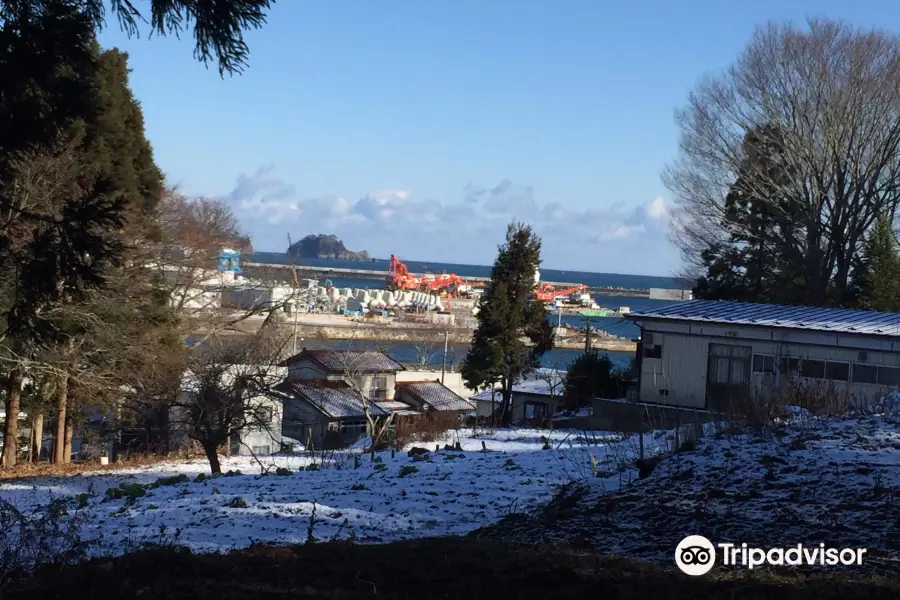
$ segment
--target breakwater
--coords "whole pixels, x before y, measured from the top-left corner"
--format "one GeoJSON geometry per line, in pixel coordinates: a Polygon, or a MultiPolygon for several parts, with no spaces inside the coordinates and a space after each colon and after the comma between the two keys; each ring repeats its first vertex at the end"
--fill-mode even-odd
{"type": "MultiPolygon", "coordinates": [[[[295,272],[298,279],[349,279],[375,281],[387,283],[389,272],[385,270],[303,265],[292,265],[252,262],[246,262],[241,265],[243,273],[246,277],[254,279],[287,282],[293,281],[295,272]]],[[[588,292],[595,295],[643,298],[649,298],[649,288],[643,289],[612,287],[589,287],[588,292]]],[[[580,282],[566,282],[546,281],[556,287],[562,288],[578,286],[580,282]]],[[[489,281],[490,277],[478,276],[464,277],[467,281],[483,283],[489,281]]]]}
{"type": "MultiPolygon", "coordinates": [[[[473,329],[469,327],[443,326],[421,323],[397,322],[373,322],[351,321],[338,317],[329,316],[311,320],[315,317],[298,318],[296,322],[287,319],[281,325],[286,332],[296,332],[297,339],[322,341],[333,340],[383,342],[401,342],[428,345],[443,345],[446,334],[451,345],[469,344],[472,339],[473,329]]],[[[591,345],[601,351],[634,353],[637,345],[631,340],[608,335],[598,331],[592,336],[591,345]]],[[[555,341],[555,347],[562,349],[580,350],[584,348],[584,339],[581,334],[561,337],[555,341]]],[[[242,321],[238,328],[248,333],[257,331],[263,320],[252,318],[242,321]]]]}

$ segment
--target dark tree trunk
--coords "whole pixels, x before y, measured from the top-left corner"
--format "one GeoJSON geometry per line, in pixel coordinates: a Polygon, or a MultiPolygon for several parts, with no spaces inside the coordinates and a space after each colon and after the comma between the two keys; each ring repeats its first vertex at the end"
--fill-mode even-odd
{"type": "Polygon", "coordinates": [[[501,403],[501,426],[506,427],[510,425],[513,417],[511,393],[512,395],[512,380],[503,380],[503,397],[501,403]]]}
{"type": "Polygon", "coordinates": [[[16,465],[19,439],[18,416],[20,411],[21,391],[23,379],[23,372],[19,369],[12,369],[8,375],[8,381],[7,396],[5,402],[5,408],[6,416],[4,434],[4,442],[0,466],[5,467],[12,467],[16,465]]]}
{"type": "Polygon", "coordinates": [[[54,449],[53,462],[56,464],[63,464],[68,462],[65,452],[65,445],[67,410],[68,386],[68,380],[67,376],[58,376],[54,395],[56,407],[56,428],[54,440],[54,449]]]}
{"type": "Polygon", "coordinates": [[[207,442],[202,442],[201,444],[209,462],[210,463],[211,473],[216,474],[221,474],[221,466],[218,455],[218,444],[207,442]]]}

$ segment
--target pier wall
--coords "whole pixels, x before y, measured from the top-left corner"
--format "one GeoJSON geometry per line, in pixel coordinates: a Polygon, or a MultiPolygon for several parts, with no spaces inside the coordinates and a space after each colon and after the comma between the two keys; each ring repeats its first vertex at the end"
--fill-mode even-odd
{"type": "MultiPolygon", "coordinates": [[[[241,264],[242,272],[246,277],[257,279],[290,282],[293,278],[293,271],[296,271],[298,279],[352,279],[387,282],[389,272],[385,271],[367,269],[331,268],[303,265],[284,265],[250,262],[241,264]]],[[[593,295],[649,298],[650,293],[649,289],[592,287],[587,289],[593,295]]],[[[558,288],[573,287],[580,282],[557,282],[547,281],[558,288]]],[[[490,278],[473,276],[463,278],[470,281],[486,282],[490,278]]]]}
{"type": "MultiPolygon", "coordinates": [[[[417,324],[382,323],[357,323],[337,324],[301,323],[296,324],[296,330],[299,337],[311,339],[328,340],[356,340],[421,343],[431,345],[441,345],[444,341],[445,332],[449,333],[449,343],[458,345],[471,343],[473,329],[465,327],[446,327],[417,324]]],[[[630,340],[615,338],[598,337],[592,339],[592,346],[600,351],[623,352],[636,352],[636,344],[630,340]]],[[[582,339],[557,342],[554,347],[565,349],[581,349],[585,346],[582,339]]],[[[289,322],[284,322],[283,327],[293,332],[295,326],[289,322]]]]}

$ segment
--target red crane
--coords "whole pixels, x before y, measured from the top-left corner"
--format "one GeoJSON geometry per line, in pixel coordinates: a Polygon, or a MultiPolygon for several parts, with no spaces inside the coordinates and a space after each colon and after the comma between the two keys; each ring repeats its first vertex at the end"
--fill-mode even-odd
{"type": "Polygon", "coordinates": [[[556,298],[570,295],[574,293],[583,292],[587,290],[587,285],[580,284],[566,288],[557,289],[551,284],[547,283],[543,283],[536,286],[534,294],[535,299],[540,301],[551,302],[556,298]]]}
{"type": "Polygon", "coordinates": [[[395,290],[416,290],[436,292],[453,287],[458,288],[465,285],[472,287],[472,284],[468,284],[464,279],[453,273],[447,274],[426,274],[417,276],[408,272],[408,267],[393,254],[390,256],[388,285],[395,290]]]}

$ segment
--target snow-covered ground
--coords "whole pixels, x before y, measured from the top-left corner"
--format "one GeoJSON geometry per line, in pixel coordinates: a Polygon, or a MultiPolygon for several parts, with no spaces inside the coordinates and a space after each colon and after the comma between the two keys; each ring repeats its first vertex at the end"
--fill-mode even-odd
{"type": "Polygon", "coordinates": [[[798,409],[766,431],[723,433],[698,440],[695,447],[663,458],[650,476],[614,491],[598,480],[585,480],[562,510],[553,504],[534,516],[511,518],[481,533],[525,543],[550,542],[590,547],[599,552],[621,554],[635,559],[670,560],[674,548],[686,535],[703,535],[714,542],[746,543],[760,547],[816,546],[822,542],[831,547],[868,548],[866,565],[899,571],[900,531],[900,413],[893,409],[841,418],[819,419],[798,409]]]}
{"type": "MultiPolygon", "coordinates": [[[[551,498],[559,485],[575,479],[590,478],[594,484],[611,490],[637,477],[631,465],[638,453],[638,438],[606,433],[557,430],[508,429],[491,432],[465,430],[448,434],[435,452],[435,444],[419,444],[432,452],[418,459],[405,452],[379,452],[374,456],[355,449],[314,455],[269,457],[262,459],[270,474],[261,476],[261,465],[249,458],[223,459],[223,470],[242,472],[207,480],[198,476],[209,471],[205,461],[173,462],[119,471],[63,477],[31,478],[0,483],[0,497],[26,512],[58,498],[71,498],[70,511],[83,517],[82,535],[106,553],[126,550],[147,541],[176,542],[196,550],[213,551],[246,546],[253,542],[296,543],[307,541],[309,534],[318,540],[354,537],[359,542],[380,542],[412,537],[465,533],[490,524],[511,513],[527,510],[551,498]],[[461,451],[442,448],[460,443],[461,451]],[[181,480],[159,481],[183,475],[181,480]]],[[[644,435],[645,452],[659,452],[671,447],[673,435],[662,432],[644,435]]]]}

